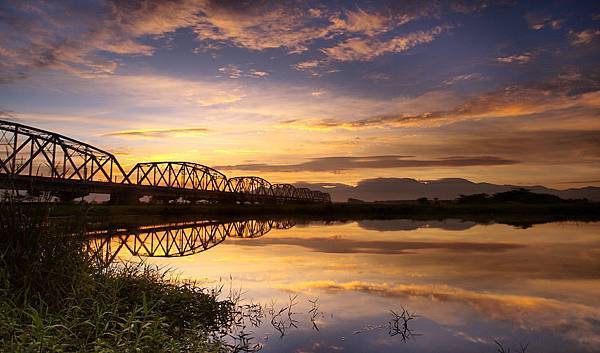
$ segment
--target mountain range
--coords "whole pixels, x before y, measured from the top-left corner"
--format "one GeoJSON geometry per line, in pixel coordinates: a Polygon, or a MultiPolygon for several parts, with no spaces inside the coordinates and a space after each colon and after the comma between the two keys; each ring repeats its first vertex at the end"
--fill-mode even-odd
{"type": "Polygon", "coordinates": [[[477,183],[461,178],[449,178],[421,181],[408,178],[375,178],[362,180],[355,186],[339,183],[312,183],[300,182],[293,184],[297,187],[304,187],[330,193],[333,201],[342,202],[352,198],[366,201],[415,200],[422,197],[432,199],[449,200],[454,199],[461,195],[467,195],[481,193],[492,194],[520,188],[524,188],[534,192],[552,194],[565,199],[579,199],[586,198],[593,201],[600,201],[600,187],[589,186],[580,188],[573,188],[562,190],[549,188],[539,185],[530,186],[516,185],[502,185],[487,183],[477,183]]]}

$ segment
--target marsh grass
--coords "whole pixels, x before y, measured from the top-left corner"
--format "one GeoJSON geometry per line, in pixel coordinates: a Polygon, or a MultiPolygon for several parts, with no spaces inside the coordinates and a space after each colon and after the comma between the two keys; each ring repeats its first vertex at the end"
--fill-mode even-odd
{"type": "Polygon", "coordinates": [[[89,259],[78,235],[55,228],[48,220],[49,208],[15,203],[9,200],[0,204],[0,324],[0,352],[205,352],[220,351],[223,347],[214,333],[223,330],[229,321],[233,303],[226,300],[218,301],[216,290],[208,291],[190,282],[171,281],[169,271],[141,264],[99,264],[89,259]]]}

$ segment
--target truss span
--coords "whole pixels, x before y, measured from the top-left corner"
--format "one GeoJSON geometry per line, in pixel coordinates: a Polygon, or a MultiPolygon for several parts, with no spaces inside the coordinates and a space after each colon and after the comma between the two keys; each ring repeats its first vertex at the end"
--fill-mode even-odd
{"type": "Polygon", "coordinates": [[[59,134],[18,123],[0,120],[0,188],[35,191],[46,191],[58,196],[64,201],[94,193],[111,194],[111,201],[118,203],[137,202],[140,196],[155,196],[160,202],[182,198],[191,202],[204,200],[210,202],[248,202],[252,203],[283,202],[301,202],[326,203],[331,202],[329,194],[304,188],[297,188],[290,184],[273,184],[262,178],[254,176],[242,176],[229,178],[221,172],[204,165],[188,162],[145,162],[136,164],[127,174],[113,154],[88,144],[59,134]]]}
{"type": "Polygon", "coordinates": [[[271,183],[264,179],[259,177],[253,176],[243,176],[237,177],[229,178],[228,182],[230,190],[235,193],[239,193],[251,195],[262,196],[273,196],[272,187],[271,183]]]}
{"type": "Polygon", "coordinates": [[[226,176],[220,172],[209,167],[199,164],[187,162],[145,162],[136,164],[131,170],[128,175],[128,179],[137,185],[156,186],[207,191],[214,191],[229,192],[230,190],[226,176]]]}
{"type": "Polygon", "coordinates": [[[289,184],[273,184],[272,187],[272,192],[275,197],[283,198],[288,199],[293,199],[295,196],[295,192],[296,188],[293,185],[289,184]]]}
{"type": "Polygon", "coordinates": [[[110,153],[90,145],[59,134],[28,126],[17,123],[0,120],[0,173],[15,177],[46,177],[67,180],[91,182],[129,183],[126,174],[115,157],[110,153]]]}

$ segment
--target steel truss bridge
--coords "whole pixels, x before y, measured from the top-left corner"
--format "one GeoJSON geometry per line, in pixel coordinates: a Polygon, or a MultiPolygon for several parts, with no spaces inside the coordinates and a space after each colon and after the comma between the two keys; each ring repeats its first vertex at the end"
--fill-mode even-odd
{"type": "Polygon", "coordinates": [[[297,188],[289,184],[273,184],[262,178],[255,176],[228,177],[215,169],[196,163],[176,161],[138,163],[127,172],[120,164],[113,154],[83,142],[55,133],[13,122],[0,120],[0,188],[18,190],[25,190],[33,194],[48,192],[65,201],[95,193],[111,195],[111,203],[135,203],[143,196],[151,196],[153,200],[165,201],[183,199],[192,202],[202,201],[226,203],[331,203],[330,194],[303,188],[297,188]]]}
{"type": "Polygon", "coordinates": [[[219,244],[229,237],[234,238],[259,238],[273,229],[289,229],[296,224],[292,221],[286,220],[282,221],[268,220],[244,220],[229,222],[205,221],[185,222],[160,225],[145,226],[134,229],[111,231],[104,230],[86,233],[87,239],[84,244],[84,248],[89,256],[99,264],[110,264],[120,255],[124,256],[159,257],[182,257],[205,251],[219,244]]]}

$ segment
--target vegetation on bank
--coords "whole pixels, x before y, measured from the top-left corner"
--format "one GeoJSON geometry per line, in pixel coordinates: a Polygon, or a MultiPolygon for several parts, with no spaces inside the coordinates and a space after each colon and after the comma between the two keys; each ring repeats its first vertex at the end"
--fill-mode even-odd
{"type": "Polygon", "coordinates": [[[390,219],[407,218],[419,220],[440,220],[450,218],[486,223],[492,222],[523,226],[539,223],[573,220],[582,221],[600,221],[600,203],[583,200],[564,200],[552,195],[536,194],[521,190],[515,191],[493,195],[482,194],[462,196],[455,200],[431,200],[424,198],[412,201],[364,202],[358,200],[345,203],[319,204],[263,204],[251,205],[209,204],[170,204],[162,205],[150,204],[128,205],[88,204],[84,206],[76,204],[58,204],[54,206],[51,215],[57,217],[85,219],[105,224],[128,225],[180,218],[206,218],[227,220],[239,218],[289,218],[299,220],[312,220],[341,221],[361,219],[390,219]]]}
{"type": "Polygon", "coordinates": [[[48,209],[31,205],[19,205],[8,202],[0,205],[0,238],[2,242],[0,253],[0,352],[203,352],[220,351],[222,347],[213,334],[228,326],[233,303],[217,300],[217,292],[204,290],[191,283],[180,283],[167,280],[166,272],[149,266],[125,264],[109,265],[96,263],[87,257],[80,238],[60,232],[48,222],[48,209]]]}

